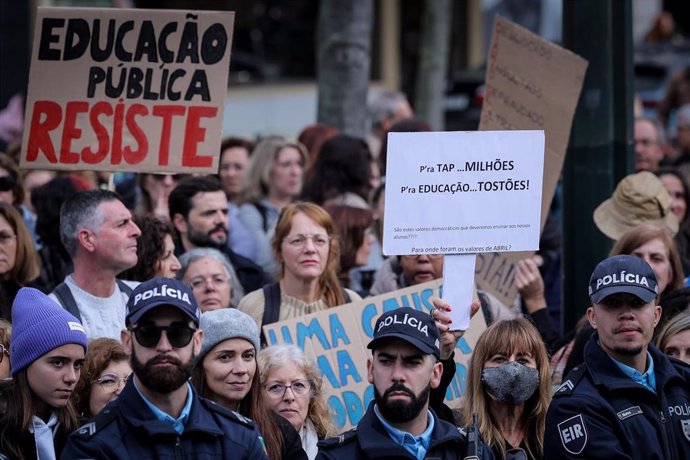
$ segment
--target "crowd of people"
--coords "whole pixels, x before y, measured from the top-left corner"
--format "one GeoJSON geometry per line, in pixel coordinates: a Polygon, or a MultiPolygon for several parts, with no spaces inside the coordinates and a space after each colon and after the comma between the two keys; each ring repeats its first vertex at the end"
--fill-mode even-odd
{"type": "MultiPolygon", "coordinates": [[[[550,215],[537,253],[515,264],[516,301],[509,306],[480,288],[470,310],[482,312],[487,324],[476,343],[466,375],[462,407],[451,409],[443,403],[448,388],[458,373],[453,355],[463,332],[452,330],[448,302],[434,298],[431,312],[407,308],[383,312],[374,326],[366,368],[374,397],[356,428],[339,434],[328,405],[319,368],[297,345],[267,345],[260,328],[443,277],[443,254],[382,255],[387,132],[431,130],[414,116],[402,94],[382,94],[377,100],[371,135],[364,141],[323,125],[306,126],[296,141],[273,135],[255,141],[233,137],[221,143],[218,175],[122,174],[112,180],[87,172],[21,171],[16,165],[16,149],[0,154],[0,379],[0,458],[20,459],[143,458],[245,458],[249,459],[410,458],[558,459],[565,458],[687,459],[690,445],[690,290],[685,283],[690,270],[690,194],[682,153],[672,158],[659,122],[642,117],[635,120],[636,172],[624,178],[594,213],[592,224],[613,241],[611,254],[594,269],[588,288],[592,306],[572,331],[561,330],[558,311],[573,306],[559,300],[560,237],[555,212],[550,215]]],[[[677,116],[678,149],[685,149],[681,136],[685,110],[677,116]]]]}

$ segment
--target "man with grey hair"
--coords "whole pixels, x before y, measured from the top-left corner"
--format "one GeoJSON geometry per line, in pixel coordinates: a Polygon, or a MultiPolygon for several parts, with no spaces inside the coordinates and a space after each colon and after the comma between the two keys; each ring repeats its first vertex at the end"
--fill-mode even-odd
{"type": "Polygon", "coordinates": [[[104,190],[90,190],[77,193],[62,205],[60,213],[60,235],[64,246],[73,261],[74,270],[49,296],[81,320],[89,338],[106,337],[119,339],[121,330],[125,328],[126,303],[132,290],[139,283],[116,280],[117,275],[137,263],[137,239],[142,232],[132,220],[132,215],[115,193],[104,190]]]}
{"type": "Polygon", "coordinates": [[[368,110],[371,123],[371,130],[367,138],[367,142],[374,158],[378,158],[383,138],[392,125],[401,120],[413,116],[413,112],[408,101],[406,96],[401,92],[389,91],[380,91],[370,98],[368,105],[368,110]]]}
{"type": "Polygon", "coordinates": [[[659,168],[661,162],[665,154],[663,147],[665,143],[665,139],[663,127],[657,120],[646,117],[639,117],[635,119],[634,130],[635,172],[645,171],[656,172],[659,168]]]}

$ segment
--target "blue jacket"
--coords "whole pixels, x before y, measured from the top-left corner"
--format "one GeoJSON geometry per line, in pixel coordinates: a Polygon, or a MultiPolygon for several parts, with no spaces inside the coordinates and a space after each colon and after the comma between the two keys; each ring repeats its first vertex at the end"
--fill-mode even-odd
{"type": "MultiPolygon", "coordinates": [[[[337,437],[326,439],[318,443],[319,451],[316,460],[325,460],[329,459],[338,460],[345,459],[349,460],[370,459],[415,459],[412,455],[401,446],[394,443],[374,412],[374,402],[372,401],[363,417],[355,428],[337,437]]],[[[435,419],[435,424],[426,458],[442,460],[451,459],[456,460],[465,458],[468,443],[465,433],[455,426],[438,418],[432,409],[432,414],[435,419]]],[[[483,454],[482,460],[493,460],[493,455],[482,441],[481,446],[483,454]]]]}
{"type": "Polygon", "coordinates": [[[649,351],[654,361],[657,394],[653,393],[624,374],[598,344],[598,335],[594,334],[586,345],[584,352],[584,363],[574,368],[554,396],[547,414],[544,455],[544,459],[599,458],[609,460],[625,459],[666,460],[690,459],[690,366],[678,360],[670,359],[650,344],[649,351]]]}
{"type": "Polygon", "coordinates": [[[134,459],[138,460],[159,459],[248,459],[267,459],[259,434],[253,422],[212,402],[198,396],[194,390],[192,406],[183,434],[179,435],[169,423],[159,421],[140,396],[130,380],[123,390],[120,396],[91,421],[70,435],[67,445],[61,454],[61,459],[134,459]]]}

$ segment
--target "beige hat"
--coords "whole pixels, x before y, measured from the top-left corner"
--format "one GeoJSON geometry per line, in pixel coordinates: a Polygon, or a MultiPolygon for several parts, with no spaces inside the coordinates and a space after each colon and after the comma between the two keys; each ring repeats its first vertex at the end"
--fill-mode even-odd
{"type": "Polygon", "coordinates": [[[607,199],[596,208],[593,215],[594,221],[599,230],[613,240],[617,240],[627,231],[643,223],[655,224],[669,229],[674,236],[677,232],[679,225],[677,219],[671,212],[671,198],[660,180],[652,173],[648,171],[643,171],[638,173],[629,175],[622,179],[616,188],[611,198],[607,199]]]}

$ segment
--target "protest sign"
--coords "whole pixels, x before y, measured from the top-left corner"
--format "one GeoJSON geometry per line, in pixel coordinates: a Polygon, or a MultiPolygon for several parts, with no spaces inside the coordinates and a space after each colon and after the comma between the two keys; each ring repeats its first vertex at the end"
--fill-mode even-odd
{"type": "Polygon", "coordinates": [[[233,31],[234,13],[135,9],[38,8],[37,12],[25,120],[26,130],[20,160],[21,168],[153,172],[217,173],[233,31]]]}
{"type": "MultiPolygon", "coordinates": [[[[409,307],[428,312],[433,308],[430,298],[440,296],[442,287],[440,279],[425,283],[294,319],[266,325],[263,329],[268,345],[288,343],[298,345],[319,368],[323,378],[323,393],[332,411],[337,428],[342,431],[355,426],[364,414],[369,403],[373,398],[373,387],[367,381],[366,361],[371,355],[366,347],[372,337],[376,320],[383,312],[398,308],[409,307]]],[[[451,407],[458,407],[466,386],[467,366],[478,337],[486,327],[481,311],[474,316],[470,328],[459,342],[455,350],[456,374],[446,394],[446,402],[451,407]]]]}
{"type": "Polygon", "coordinates": [[[388,138],[388,160],[386,184],[383,249],[385,254],[461,254],[500,251],[523,251],[538,248],[543,168],[544,136],[543,131],[493,131],[489,132],[439,132],[389,133],[388,138]]]}
{"type": "MultiPolygon", "coordinates": [[[[492,42],[489,53],[485,86],[485,94],[479,130],[545,130],[545,150],[541,221],[542,229],[547,216],[564,161],[573,118],[582,87],[587,66],[587,61],[568,50],[562,48],[501,17],[497,17],[494,26],[492,42]]],[[[529,254],[504,253],[497,251],[477,255],[475,279],[478,286],[494,295],[506,305],[510,305],[518,292],[514,284],[515,263],[529,254]]]]}

